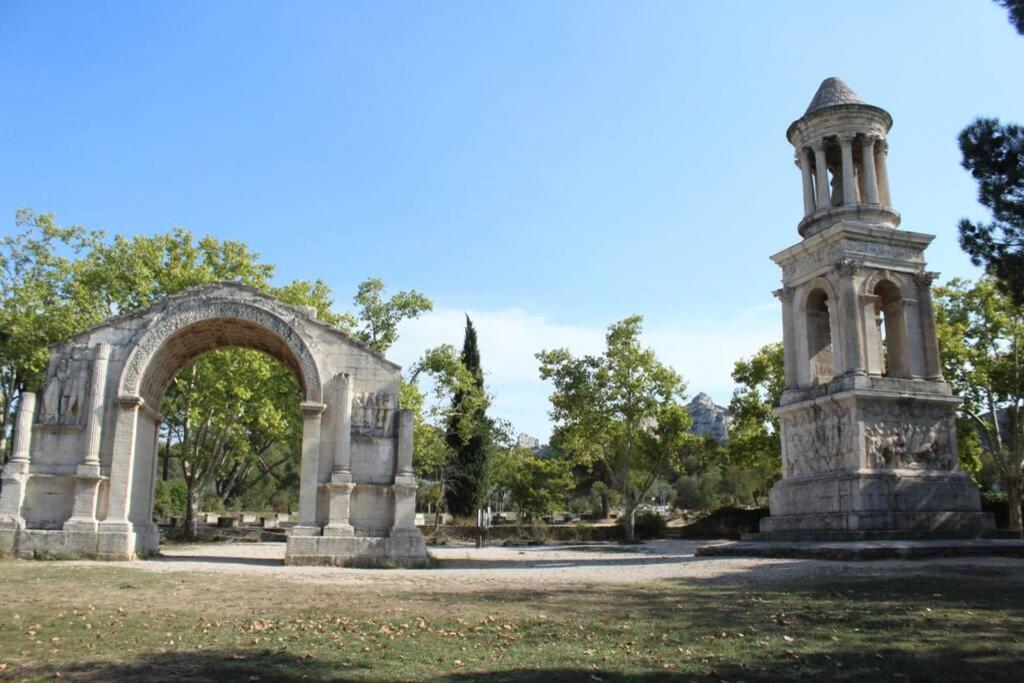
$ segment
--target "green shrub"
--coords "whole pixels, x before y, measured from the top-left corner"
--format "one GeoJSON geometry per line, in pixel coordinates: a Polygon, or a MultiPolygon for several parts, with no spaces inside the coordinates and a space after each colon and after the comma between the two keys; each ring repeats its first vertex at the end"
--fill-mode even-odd
{"type": "Polygon", "coordinates": [[[717,489],[720,481],[720,476],[701,475],[685,475],[680,477],[676,484],[674,506],[679,509],[713,510],[717,507],[718,501],[717,489]]]}
{"type": "Polygon", "coordinates": [[[185,517],[187,495],[186,486],[184,480],[172,480],[168,481],[158,480],[155,494],[153,514],[154,518],[185,517]]]}
{"type": "Polygon", "coordinates": [[[568,507],[571,512],[577,515],[581,516],[592,512],[592,504],[589,496],[577,496],[570,500],[568,507]]]}
{"type": "Polygon", "coordinates": [[[201,497],[199,506],[200,510],[208,512],[221,512],[225,511],[225,507],[223,501],[214,493],[207,492],[201,497]]]}
{"type": "Polygon", "coordinates": [[[297,508],[297,497],[294,491],[290,490],[283,490],[274,493],[270,500],[270,507],[272,511],[279,513],[290,513],[293,509],[297,508]]]}
{"type": "MultiPolygon", "coordinates": [[[[667,529],[667,520],[654,510],[646,509],[637,509],[634,514],[634,531],[636,539],[645,540],[662,538],[666,535],[667,529]]],[[[620,517],[616,523],[620,528],[624,528],[624,518],[620,517]]]]}

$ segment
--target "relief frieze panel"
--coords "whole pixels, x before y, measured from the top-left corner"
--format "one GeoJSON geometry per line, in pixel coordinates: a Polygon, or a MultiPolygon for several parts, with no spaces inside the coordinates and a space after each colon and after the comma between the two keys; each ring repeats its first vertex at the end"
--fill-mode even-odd
{"type": "Polygon", "coordinates": [[[386,392],[358,392],[353,395],[352,412],[352,434],[360,436],[388,437],[392,435],[394,413],[397,403],[396,397],[392,393],[386,392]]]}
{"type": "Polygon", "coordinates": [[[867,466],[876,469],[910,469],[952,471],[956,466],[954,443],[955,438],[951,425],[952,415],[946,408],[932,406],[922,403],[897,404],[866,406],[864,411],[865,417],[865,449],[867,466]]]}
{"type": "Polygon", "coordinates": [[[853,430],[850,408],[835,404],[813,405],[807,410],[781,418],[784,442],[783,468],[785,477],[810,475],[842,469],[854,447],[853,430]]]}
{"type": "Polygon", "coordinates": [[[920,249],[880,242],[872,242],[861,240],[843,240],[836,243],[828,245],[797,258],[782,266],[783,280],[788,280],[808,273],[823,264],[836,262],[841,256],[858,255],[896,261],[907,261],[917,264],[923,264],[923,253],[920,249]]]}

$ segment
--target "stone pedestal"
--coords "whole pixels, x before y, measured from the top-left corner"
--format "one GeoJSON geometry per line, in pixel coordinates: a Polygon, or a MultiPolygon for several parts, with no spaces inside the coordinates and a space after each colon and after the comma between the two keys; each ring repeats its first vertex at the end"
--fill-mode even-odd
{"type": "Polygon", "coordinates": [[[808,539],[820,536],[835,539],[838,532],[851,532],[851,536],[865,532],[979,532],[994,528],[991,516],[980,511],[980,494],[969,477],[958,469],[954,410],[959,400],[951,396],[946,382],[846,376],[816,389],[788,392],[788,399],[803,398],[777,408],[782,430],[783,477],[770,492],[771,516],[761,522],[761,531],[767,534],[797,534],[808,539]],[[847,386],[859,384],[863,388],[843,389],[847,386]]]}
{"type": "Polygon", "coordinates": [[[324,527],[323,536],[348,537],[354,536],[354,528],[349,522],[351,495],[355,487],[351,480],[351,474],[346,472],[332,474],[332,481],[327,485],[329,498],[329,523],[324,527]]]}

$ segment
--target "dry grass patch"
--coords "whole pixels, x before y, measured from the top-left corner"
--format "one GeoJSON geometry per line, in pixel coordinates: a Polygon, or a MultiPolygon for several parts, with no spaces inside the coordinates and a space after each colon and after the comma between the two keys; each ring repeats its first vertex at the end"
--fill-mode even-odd
{"type": "Polygon", "coordinates": [[[395,593],[347,587],[341,571],[336,584],[296,582],[262,576],[147,571],[70,563],[1,562],[0,573],[0,678],[6,679],[143,680],[506,680],[764,680],[781,678],[864,680],[1019,680],[1019,663],[1024,660],[1024,601],[1019,599],[1019,576],[966,569],[954,576],[807,581],[755,590],[663,582],[648,587],[595,585],[553,590],[536,587],[488,592],[395,593]]]}

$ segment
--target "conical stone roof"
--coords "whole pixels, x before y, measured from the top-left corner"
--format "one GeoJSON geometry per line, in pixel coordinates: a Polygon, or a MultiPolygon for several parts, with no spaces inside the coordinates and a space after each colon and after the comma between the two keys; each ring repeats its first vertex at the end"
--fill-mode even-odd
{"type": "Polygon", "coordinates": [[[847,84],[837,77],[829,77],[822,82],[805,112],[806,115],[818,110],[837,105],[852,104],[865,104],[862,100],[857,96],[847,84]]]}

